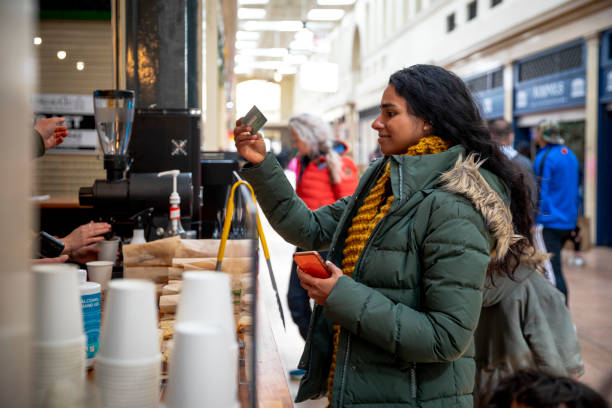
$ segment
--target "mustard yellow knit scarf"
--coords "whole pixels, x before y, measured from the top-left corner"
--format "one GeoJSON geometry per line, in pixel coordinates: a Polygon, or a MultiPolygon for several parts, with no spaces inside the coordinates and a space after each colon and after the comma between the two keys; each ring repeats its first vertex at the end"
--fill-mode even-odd
{"type": "MultiPolygon", "coordinates": [[[[368,239],[377,223],[386,215],[393,201],[394,197],[387,185],[390,181],[390,166],[388,162],[384,171],[365,199],[354,218],[348,232],[343,253],[342,271],[345,275],[352,277],[356,263],[368,239]]],[[[436,136],[428,136],[420,139],[416,145],[410,147],[405,154],[413,156],[438,153],[448,150],[451,144],[436,136]]],[[[329,406],[331,406],[333,383],[340,330],[340,325],[334,325],[334,333],[333,337],[334,351],[328,379],[328,394],[329,406]]]]}

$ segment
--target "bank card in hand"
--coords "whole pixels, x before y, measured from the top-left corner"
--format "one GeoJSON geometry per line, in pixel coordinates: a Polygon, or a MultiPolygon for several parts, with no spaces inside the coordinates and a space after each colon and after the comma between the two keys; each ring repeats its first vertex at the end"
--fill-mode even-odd
{"type": "Polygon", "coordinates": [[[243,125],[253,128],[251,132],[254,136],[263,126],[267,120],[257,107],[254,105],[250,110],[244,117],[242,121],[243,125]]]}

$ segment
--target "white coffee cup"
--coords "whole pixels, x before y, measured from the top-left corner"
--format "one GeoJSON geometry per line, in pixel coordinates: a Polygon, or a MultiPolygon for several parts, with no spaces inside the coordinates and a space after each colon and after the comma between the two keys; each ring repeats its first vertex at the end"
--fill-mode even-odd
{"type": "Polygon", "coordinates": [[[100,338],[100,346],[97,359],[99,361],[123,363],[135,363],[140,362],[144,363],[161,358],[160,347],[157,326],[157,316],[155,292],[155,285],[151,282],[143,280],[122,279],[109,282],[103,322],[103,327],[100,338]]]}
{"type": "Polygon", "coordinates": [[[90,281],[100,283],[102,290],[107,290],[108,282],[112,279],[113,262],[109,261],[91,261],[86,263],[88,275],[90,281]]]}
{"type": "Polygon", "coordinates": [[[83,324],[81,313],[81,304],[78,280],[75,266],[63,264],[43,264],[32,267],[34,289],[33,293],[34,305],[34,330],[33,337],[34,343],[48,343],[54,345],[73,343],[84,337],[83,324]]]}
{"type": "Polygon", "coordinates": [[[98,254],[98,261],[109,261],[115,263],[119,246],[119,238],[114,237],[108,240],[99,241],[97,244],[100,250],[98,254]]]}
{"type": "Polygon", "coordinates": [[[231,296],[230,276],[225,273],[209,271],[191,271],[183,273],[183,281],[176,319],[177,323],[184,322],[198,322],[205,325],[217,326],[221,328],[227,341],[235,341],[235,325],[233,313],[233,306],[231,296]]]}
{"type": "Polygon", "coordinates": [[[220,328],[195,322],[177,322],[175,329],[175,345],[171,364],[169,368],[169,377],[166,404],[168,408],[191,407],[237,407],[237,379],[235,373],[236,362],[231,360],[230,351],[220,328]]]}

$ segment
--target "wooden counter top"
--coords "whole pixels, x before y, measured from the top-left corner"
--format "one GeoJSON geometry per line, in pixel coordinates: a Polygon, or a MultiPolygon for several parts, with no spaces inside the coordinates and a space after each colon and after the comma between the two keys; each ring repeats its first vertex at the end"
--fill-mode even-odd
{"type": "Polygon", "coordinates": [[[259,408],[290,408],[294,406],[291,397],[286,379],[284,368],[282,364],[270,322],[265,307],[264,302],[260,299],[258,304],[257,363],[256,367],[257,373],[257,395],[259,408]]]}

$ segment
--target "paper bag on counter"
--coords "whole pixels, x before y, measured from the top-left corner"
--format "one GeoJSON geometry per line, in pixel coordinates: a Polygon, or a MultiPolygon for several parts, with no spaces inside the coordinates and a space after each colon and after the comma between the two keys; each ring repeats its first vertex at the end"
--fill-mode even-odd
{"type": "MultiPolygon", "coordinates": [[[[177,249],[175,255],[176,258],[216,258],[219,250],[220,240],[216,239],[182,239],[181,244],[177,249]]],[[[246,257],[251,256],[252,245],[252,241],[247,239],[243,239],[241,240],[227,240],[226,246],[224,254],[224,258],[231,257],[246,257]]]]}
{"type": "Polygon", "coordinates": [[[169,267],[163,266],[124,266],[124,279],[141,279],[150,280],[156,283],[166,284],[169,279],[168,271],[169,267]]]}
{"type": "MultiPolygon", "coordinates": [[[[208,258],[177,258],[172,259],[172,267],[182,267],[185,271],[192,270],[210,270],[214,271],[216,269],[217,259],[212,257],[208,258]]],[[[225,257],[221,265],[221,272],[231,272],[239,274],[248,273],[251,267],[252,258],[248,257],[225,257]]]]}
{"type": "Polygon", "coordinates": [[[176,250],[181,244],[180,237],[174,237],[162,239],[140,244],[131,244],[123,246],[123,261],[124,265],[145,266],[170,266],[175,255],[176,250]]]}
{"type": "MultiPolygon", "coordinates": [[[[246,257],[240,258],[225,258],[221,265],[221,272],[227,273],[230,277],[230,283],[232,290],[241,289],[241,281],[244,276],[249,274],[251,266],[252,258],[246,257]]],[[[196,271],[200,270],[209,271],[215,271],[217,261],[216,258],[175,258],[173,261],[173,268],[181,268],[185,271],[196,271]]]]}

